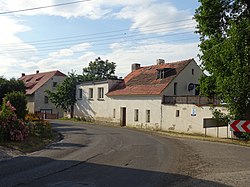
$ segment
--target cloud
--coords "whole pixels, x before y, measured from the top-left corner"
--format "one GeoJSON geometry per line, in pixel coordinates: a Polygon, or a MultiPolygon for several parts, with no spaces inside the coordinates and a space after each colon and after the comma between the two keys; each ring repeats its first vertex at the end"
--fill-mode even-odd
{"type": "Polygon", "coordinates": [[[189,31],[191,27],[194,28],[195,23],[192,19],[192,15],[187,11],[179,10],[175,7],[173,6],[169,3],[150,3],[146,4],[137,6],[127,6],[122,9],[119,13],[115,14],[116,17],[120,19],[127,19],[132,20],[133,23],[131,27],[132,30],[138,29],[141,32],[145,34],[155,33],[156,35],[157,33],[162,34],[167,33],[173,30],[173,28],[179,27],[179,30],[185,30],[189,29],[189,31]],[[185,21],[180,22],[180,18],[185,21]]]}
{"type": "Polygon", "coordinates": [[[82,44],[75,45],[70,48],[71,50],[75,52],[84,51],[91,47],[91,44],[89,43],[80,43],[82,44]]]}

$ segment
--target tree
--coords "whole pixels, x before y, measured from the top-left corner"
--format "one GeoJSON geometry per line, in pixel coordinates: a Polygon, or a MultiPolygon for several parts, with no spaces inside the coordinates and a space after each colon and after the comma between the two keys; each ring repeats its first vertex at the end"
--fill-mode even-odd
{"type": "Polygon", "coordinates": [[[27,102],[26,97],[24,93],[19,91],[17,92],[13,92],[15,91],[8,93],[7,93],[4,98],[3,101],[6,105],[7,102],[10,102],[11,104],[15,109],[15,111],[14,111],[17,116],[18,119],[24,119],[26,114],[28,113],[27,108],[27,102]]]}
{"type": "Polygon", "coordinates": [[[102,80],[102,79],[115,78],[115,72],[116,64],[113,62],[109,62],[108,60],[104,61],[99,57],[93,61],[90,62],[88,67],[84,68],[83,69],[83,78],[85,81],[102,80]]]}
{"type": "Polygon", "coordinates": [[[73,72],[71,73],[69,73],[65,80],[60,84],[57,87],[55,92],[52,92],[48,90],[46,91],[48,94],[50,101],[55,104],[56,107],[59,107],[66,111],[68,111],[70,108],[70,114],[71,118],[73,117],[74,107],[74,105],[76,101],[76,86],[80,81],[81,83],[82,77],[78,75],[77,75],[73,72]]]}
{"type": "Polygon", "coordinates": [[[5,96],[6,94],[14,91],[18,92],[19,91],[23,93],[25,93],[26,88],[24,82],[20,80],[17,80],[13,78],[9,80],[6,79],[2,77],[0,77],[0,105],[2,104],[2,100],[5,96]]]}
{"type": "Polygon", "coordinates": [[[205,94],[214,93],[226,103],[232,117],[238,119],[250,119],[250,58],[249,60],[250,52],[250,18],[249,1],[245,0],[198,0],[201,4],[199,8],[197,9],[194,17],[198,24],[197,28],[200,35],[200,43],[199,47],[201,52],[200,57],[203,69],[207,71],[213,78],[209,77],[201,79],[201,90],[205,94]],[[214,80],[215,86],[210,88],[214,90],[205,89],[212,82],[206,79],[214,80]]]}

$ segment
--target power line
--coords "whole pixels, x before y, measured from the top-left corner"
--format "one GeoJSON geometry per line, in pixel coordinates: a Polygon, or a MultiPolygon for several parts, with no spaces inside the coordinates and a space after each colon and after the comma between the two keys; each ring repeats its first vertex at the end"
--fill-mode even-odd
{"type": "MultiPolygon", "coordinates": [[[[120,44],[133,41],[133,47],[135,46],[135,42],[140,41],[146,39],[152,39],[161,38],[165,36],[156,36],[154,37],[138,39],[133,39],[121,42],[120,40],[119,44],[120,44]]],[[[169,40],[166,42],[176,42],[192,40],[197,39],[197,37],[192,37],[190,38],[185,38],[179,39],[169,40]]],[[[27,52],[28,53],[32,51],[28,50],[30,51],[24,50],[20,51],[14,51],[9,53],[9,54],[14,55],[16,55],[27,52]]],[[[39,52],[44,52],[54,50],[60,50],[60,48],[46,48],[48,49],[44,48],[46,49],[39,49],[39,52]]],[[[107,45],[112,43],[100,43],[98,44],[98,43],[94,45],[96,46],[102,46],[107,45]]],[[[109,48],[97,48],[93,49],[93,51],[100,50],[105,50],[109,49],[110,50],[109,48]]],[[[74,51],[74,53],[80,53],[85,51],[87,50],[81,50],[77,51],[74,51]]],[[[2,53],[0,53],[0,54],[4,54],[2,53]]]]}
{"type": "Polygon", "coordinates": [[[35,10],[49,8],[55,7],[68,5],[80,3],[90,1],[92,0],[82,0],[80,1],[76,1],[65,3],[56,4],[52,5],[37,7],[30,8],[26,9],[16,10],[12,11],[0,12],[0,15],[9,14],[20,12],[30,11],[35,10]]]}
{"type": "MultiPolygon", "coordinates": [[[[101,45],[106,45],[111,44],[111,42],[104,42],[106,41],[113,40],[117,40],[112,42],[113,43],[117,42],[122,43],[128,42],[131,41],[138,41],[152,39],[167,37],[186,34],[193,32],[191,31],[188,31],[184,32],[179,32],[168,34],[154,36],[146,37],[142,37],[142,35],[132,35],[128,36],[125,38],[118,37],[114,38],[110,38],[106,39],[96,40],[89,41],[87,42],[90,43],[94,43],[94,46],[101,45]],[[125,40],[123,41],[120,40],[125,40]],[[117,41],[118,40],[120,41],[117,41]]],[[[39,51],[57,50],[61,49],[62,45],[63,44],[53,44],[55,45],[43,46],[39,47],[39,51]]],[[[12,52],[27,52],[27,50],[23,49],[11,49],[7,50],[3,50],[1,51],[5,53],[7,52],[11,53],[12,52]]],[[[86,43],[87,41],[82,40],[81,43],[75,44],[77,43],[68,42],[70,43],[64,43],[64,45],[77,45],[85,42],[86,43]]]]}
{"type": "MultiPolygon", "coordinates": [[[[142,36],[146,36],[145,35],[138,33],[133,33],[129,34],[129,33],[126,34],[122,33],[118,33],[120,34],[110,35],[99,37],[82,38],[67,40],[56,41],[33,43],[28,43],[26,44],[32,45],[36,44],[39,47],[54,46],[60,44],[60,46],[63,45],[75,45],[79,44],[79,40],[81,45],[81,43],[90,43],[104,41],[114,40],[121,39],[134,38],[142,36]]],[[[193,30],[182,32],[173,32],[177,30],[183,29],[183,26],[179,27],[181,28],[170,29],[166,29],[166,27],[160,28],[155,29],[145,30],[146,32],[150,32],[150,34],[156,34],[160,32],[171,32],[163,35],[167,36],[171,36],[183,34],[192,34],[190,33],[195,31],[193,30]]],[[[3,49],[5,51],[11,50],[13,47],[14,46],[15,48],[25,46],[22,44],[15,44],[17,45],[6,46],[6,47],[0,45],[3,49]]],[[[185,27],[186,29],[190,29],[194,27],[190,26],[189,27],[185,27]]]]}
{"type": "MultiPolygon", "coordinates": [[[[51,42],[52,41],[67,39],[76,38],[93,36],[100,35],[105,35],[113,33],[119,33],[117,32],[127,31],[131,32],[129,28],[124,29],[114,30],[112,31],[100,32],[89,34],[78,35],[63,37],[54,38],[42,40],[38,40],[28,41],[24,43],[30,44],[34,44],[41,43],[49,41],[51,42]]],[[[182,19],[184,20],[179,20],[171,22],[167,22],[155,24],[149,25],[142,27],[137,28],[137,30],[141,29],[150,28],[149,30],[146,29],[145,31],[147,32],[153,30],[152,26],[153,27],[154,27],[158,26],[171,24],[186,21],[192,21],[189,19],[182,19]]],[[[0,43],[0,46],[8,46],[17,45],[21,43],[8,43],[10,44],[1,45],[0,43]]],[[[191,24],[180,24],[182,25],[177,25],[181,27],[184,26],[193,25],[191,24]]],[[[97,38],[102,38],[106,36],[97,36],[99,37],[94,37],[90,39],[97,38]]],[[[122,33],[123,35],[129,33],[122,33]]],[[[176,28],[175,26],[174,31],[176,28]]],[[[121,33],[117,34],[120,35],[121,33]]],[[[184,29],[183,27],[182,29],[184,29]]],[[[168,29],[167,31],[169,31],[168,29]]]]}

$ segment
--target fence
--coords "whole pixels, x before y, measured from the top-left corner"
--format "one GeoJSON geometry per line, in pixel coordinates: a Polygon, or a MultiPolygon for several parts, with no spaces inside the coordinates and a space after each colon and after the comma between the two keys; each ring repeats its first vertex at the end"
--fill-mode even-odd
{"type": "Polygon", "coordinates": [[[162,104],[168,105],[183,104],[187,104],[204,105],[219,105],[220,103],[220,101],[218,99],[214,98],[211,99],[207,97],[201,96],[163,96],[162,100],[162,104]]]}

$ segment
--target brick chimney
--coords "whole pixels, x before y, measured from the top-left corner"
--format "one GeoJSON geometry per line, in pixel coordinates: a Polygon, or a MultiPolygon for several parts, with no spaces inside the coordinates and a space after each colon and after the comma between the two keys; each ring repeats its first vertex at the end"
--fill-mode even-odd
{"type": "Polygon", "coordinates": [[[157,65],[164,64],[165,62],[165,60],[163,59],[157,59],[156,62],[157,65]]]}
{"type": "Polygon", "coordinates": [[[21,75],[22,77],[25,76],[25,73],[22,73],[21,75]]]}
{"type": "Polygon", "coordinates": [[[131,65],[131,71],[134,71],[140,68],[140,64],[136,63],[135,63],[131,65]]]}
{"type": "Polygon", "coordinates": [[[39,70],[37,70],[36,73],[37,75],[39,72],[39,70]]]}

